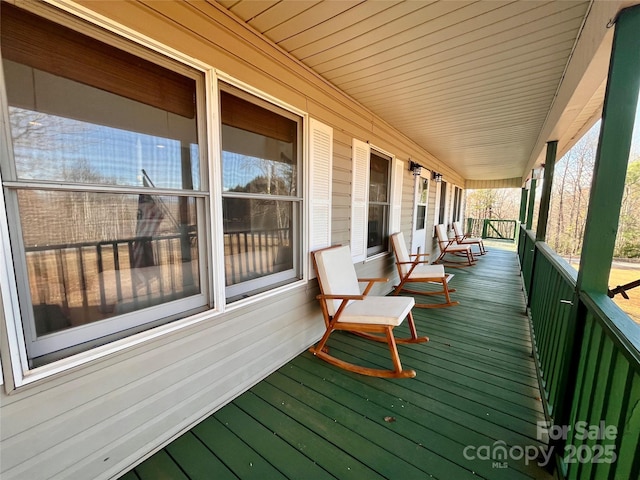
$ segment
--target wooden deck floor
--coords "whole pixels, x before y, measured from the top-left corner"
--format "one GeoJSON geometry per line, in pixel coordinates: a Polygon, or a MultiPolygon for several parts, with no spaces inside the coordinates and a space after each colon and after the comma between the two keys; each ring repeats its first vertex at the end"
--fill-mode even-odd
{"type": "MultiPolygon", "coordinates": [[[[370,378],[343,371],[304,353],[125,475],[123,479],[280,479],[338,478],[343,479],[478,479],[550,478],[535,460],[518,459],[520,452],[543,446],[537,439],[537,422],[543,419],[516,254],[495,248],[473,268],[453,269],[455,297],[461,304],[452,308],[414,310],[419,333],[429,335],[430,343],[399,347],[403,365],[418,371],[415,379],[391,380],[370,378]],[[502,445],[511,452],[500,462],[485,457],[502,445]]],[[[333,353],[366,365],[390,367],[387,347],[352,335],[335,333],[329,343],[333,353]]],[[[397,333],[409,334],[404,326],[397,333]]]]}

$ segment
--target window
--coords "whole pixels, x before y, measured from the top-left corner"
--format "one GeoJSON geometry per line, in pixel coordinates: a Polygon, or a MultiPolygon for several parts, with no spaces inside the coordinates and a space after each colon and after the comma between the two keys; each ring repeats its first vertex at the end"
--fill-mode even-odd
{"type": "Polygon", "coordinates": [[[403,180],[403,175],[406,169],[406,165],[403,161],[372,147],[367,143],[353,138],[352,149],[351,229],[350,245],[353,262],[359,262],[380,253],[387,252],[389,247],[388,236],[393,231],[400,231],[400,226],[403,180]]]}
{"type": "Polygon", "coordinates": [[[441,180],[440,185],[440,196],[439,205],[438,224],[444,224],[446,221],[445,213],[446,211],[447,189],[447,183],[441,180]]]}
{"type": "Polygon", "coordinates": [[[428,178],[418,177],[416,181],[417,183],[416,206],[416,219],[415,230],[420,230],[425,228],[426,220],[426,213],[428,201],[429,183],[428,178]]]}
{"type": "Polygon", "coordinates": [[[390,189],[390,178],[391,158],[372,150],[370,153],[369,174],[368,221],[367,226],[367,257],[387,250],[388,240],[390,200],[389,201],[390,189]]]}
{"type": "Polygon", "coordinates": [[[302,199],[300,185],[301,133],[302,119],[298,116],[224,84],[221,91],[223,200],[225,276],[227,302],[232,302],[280,285],[301,279],[300,240],[302,199]]]}
{"type": "Polygon", "coordinates": [[[454,200],[453,213],[453,221],[460,221],[461,212],[462,208],[461,202],[462,196],[462,189],[458,187],[454,187],[454,195],[453,202],[454,200]]]}
{"type": "Polygon", "coordinates": [[[210,306],[208,299],[204,221],[208,202],[199,136],[201,126],[196,102],[204,82],[201,73],[159,58],[151,61],[112,46],[3,3],[1,52],[8,104],[10,151],[2,150],[1,164],[13,260],[27,353],[31,366],[40,365],[210,306]]]}

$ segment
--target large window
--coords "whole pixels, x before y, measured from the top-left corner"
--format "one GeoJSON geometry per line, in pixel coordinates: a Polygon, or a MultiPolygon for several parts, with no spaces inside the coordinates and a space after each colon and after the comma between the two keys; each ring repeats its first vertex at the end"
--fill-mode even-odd
{"type": "Polygon", "coordinates": [[[300,142],[302,121],[300,117],[223,84],[221,93],[223,205],[226,298],[229,303],[257,293],[269,288],[301,279],[300,256],[301,195],[300,188],[300,142]]]}
{"type": "Polygon", "coordinates": [[[203,234],[208,193],[203,183],[197,100],[203,83],[202,74],[159,58],[153,62],[2,3],[2,63],[8,103],[2,115],[8,115],[10,145],[1,152],[2,179],[10,228],[11,245],[27,353],[32,365],[38,365],[208,306],[203,234]]]}
{"type": "Polygon", "coordinates": [[[372,150],[370,154],[369,173],[368,220],[367,229],[367,257],[387,250],[389,226],[391,158],[372,150]]]}

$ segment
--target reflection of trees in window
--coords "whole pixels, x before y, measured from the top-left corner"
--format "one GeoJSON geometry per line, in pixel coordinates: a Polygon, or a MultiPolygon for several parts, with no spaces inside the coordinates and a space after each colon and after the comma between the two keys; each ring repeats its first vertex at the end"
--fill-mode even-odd
{"type": "Polygon", "coordinates": [[[223,225],[224,232],[226,285],[234,287],[226,292],[231,300],[256,293],[276,282],[296,280],[294,256],[299,238],[298,229],[301,203],[298,197],[298,132],[300,128],[300,118],[257,99],[247,100],[248,96],[238,91],[237,96],[223,90],[221,94],[222,129],[223,225]],[[288,271],[287,276],[279,276],[277,281],[268,279],[279,273],[288,271]]]}
{"type": "Polygon", "coordinates": [[[200,289],[200,264],[197,240],[203,232],[195,223],[208,192],[199,191],[199,156],[196,105],[196,86],[204,81],[202,74],[161,58],[155,63],[3,2],[1,20],[3,85],[6,90],[12,157],[1,164],[15,270],[29,282],[17,282],[29,361],[45,363],[71,353],[67,349],[107,340],[108,335],[125,336],[131,327],[140,330],[150,321],[148,310],[138,315],[122,315],[162,304],[167,319],[208,304],[200,289]],[[143,263],[135,261],[143,241],[146,249],[143,263]],[[107,324],[97,321],[116,316],[107,324]],[[143,171],[150,174],[143,183],[143,171]],[[58,332],[54,337],[43,334],[58,332]]]}

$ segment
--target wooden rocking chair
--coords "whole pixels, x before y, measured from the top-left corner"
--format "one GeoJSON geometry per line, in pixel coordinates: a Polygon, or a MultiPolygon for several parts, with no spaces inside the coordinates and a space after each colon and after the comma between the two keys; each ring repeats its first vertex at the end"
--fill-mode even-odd
{"type": "Polygon", "coordinates": [[[464,234],[462,227],[461,222],[457,221],[453,223],[454,234],[457,244],[462,245],[470,245],[477,244],[479,249],[478,254],[483,255],[487,253],[483,243],[483,239],[479,237],[472,237],[468,234],[464,234]]]}
{"type": "Polygon", "coordinates": [[[460,303],[456,301],[452,302],[450,298],[450,292],[455,292],[455,289],[449,289],[448,283],[454,274],[446,274],[442,265],[430,265],[426,258],[429,254],[409,254],[404,239],[403,232],[391,234],[392,245],[395,256],[395,261],[400,281],[394,291],[394,295],[404,292],[416,295],[435,295],[444,294],[446,303],[428,304],[415,303],[417,308],[433,308],[453,306],[460,303]],[[412,282],[429,283],[440,283],[442,286],[442,290],[435,291],[413,290],[406,288],[405,285],[412,282]]]}
{"type": "Polygon", "coordinates": [[[475,259],[470,245],[457,245],[455,237],[449,240],[445,225],[441,224],[435,227],[440,250],[440,254],[434,263],[442,262],[451,267],[463,267],[475,265],[475,259]],[[467,261],[466,264],[459,262],[445,261],[444,258],[447,254],[458,256],[466,257],[467,261]]]}
{"type": "Polygon", "coordinates": [[[375,282],[388,280],[379,278],[365,279],[358,279],[351,258],[349,246],[335,246],[313,252],[313,261],[321,292],[317,297],[320,303],[324,319],[326,330],[319,343],[309,350],[316,356],[338,367],[357,373],[376,377],[399,378],[412,378],[417,374],[414,370],[402,368],[396,343],[419,343],[429,341],[428,337],[418,337],[411,311],[415,303],[412,297],[367,296],[375,282]],[[331,333],[337,330],[348,331],[372,340],[388,343],[394,368],[389,370],[370,368],[353,364],[330,355],[325,345],[331,333]],[[411,338],[395,339],[392,329],[401,324],[408,317],[411,338]],[[360,292],[359,282],[367,283],[364,292],[360,292]]]}

